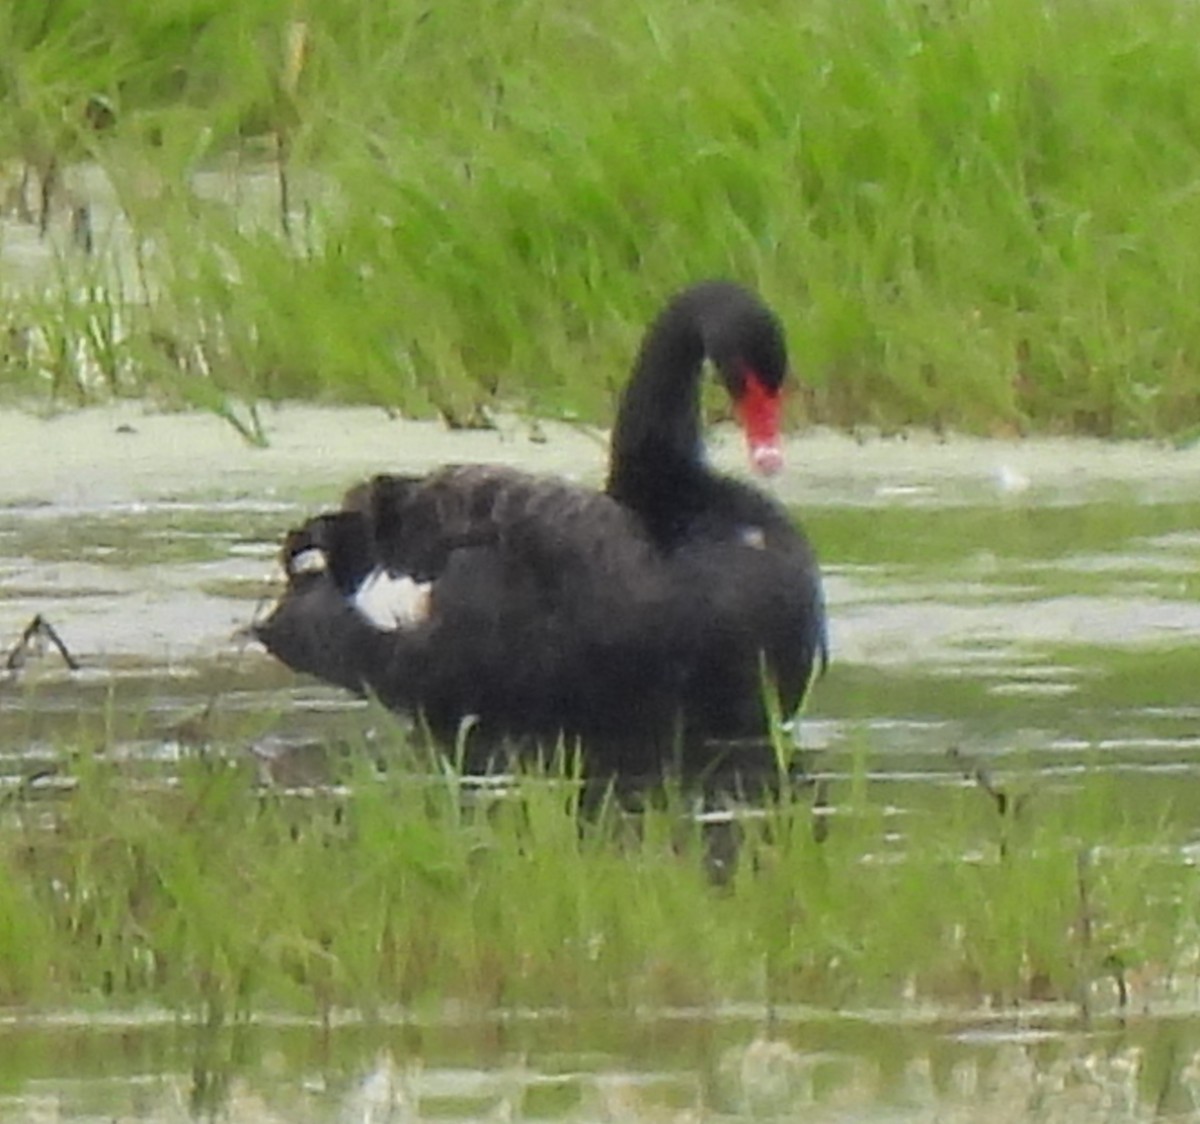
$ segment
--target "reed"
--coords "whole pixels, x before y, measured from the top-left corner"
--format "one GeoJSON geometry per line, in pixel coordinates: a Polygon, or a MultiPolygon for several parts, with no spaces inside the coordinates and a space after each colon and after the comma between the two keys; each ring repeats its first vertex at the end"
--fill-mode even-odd
{"type": "Polygon", "coordinates": [[[1190,879],[1168,822],[1124,806],[1118,782],[1098,772],[1065,789],[1021,792],[1019,771],[1001,810],[993,781],[944,788],[897,819],[886,785],[870,781],[863,762],[827,778],[819,831],[808,793],[783,796],[731,828],[698,822],[683,794],[669,792],[634,817],[611,798],[582,815],[572,771],[550,766],[518,778],[507,793],[466,800],[454,772],[417,771],[407,745],[381,756],[379,748],[345,756],[340,786],[290,793],[260,786],[240,759],[193,753],[166,784],[90,753],[74,756],[75,788],[54,802],[11,794],[0,833],[0,994],[15,1004],[159,1004],[220,1022],[271,1009],[313,1013],[441,1008],[445,1004],[609,1010],[643,1006],[818,1003],[855,1006],[928,1000],[970,1006],[1047,999],[1110,1007],[1139,981],[1182,982],[1194,968],[1197,925],[1190,879]]]}
{"type": "Polygon", "coordinates": [[[0,128],[9,187],[25,176],[31,223],[45,183],[50,235],[87,201],[71,195],[72,171],[98,164],[113,188],[121,224],[94,223],[92,257],[62,237],[62,277],[13,288],[2,315],[12,337],[34,341],[0,358],[0,380],[27,392],[31,384],[62,401],[120,392],[219,410],[260,438],[245,403],[291,396],[363,401],[478,425],[495,404],[604,420],[644,322],[666,293],[699,276],[723,272],[757,284],[786,317],[806,392],[796,413],[840,424],[933,425],[1006,433],[1028,429],[1187,436],[1200,420],[1194,295],[1200,288],[1193,234],[1200,226],[1195,137],[1200,106],[1190,45],[1200,37],[1200,10],[1184,0],[1113,3],[982,0],[777,3],[533,0],[512,4],[251,0],[232,6],[170,0],[16,1],[0,12],[0,88],[14,109],[0,128]],[[76,278],[99,263],[107,284],[101,300],[76,278]]]}

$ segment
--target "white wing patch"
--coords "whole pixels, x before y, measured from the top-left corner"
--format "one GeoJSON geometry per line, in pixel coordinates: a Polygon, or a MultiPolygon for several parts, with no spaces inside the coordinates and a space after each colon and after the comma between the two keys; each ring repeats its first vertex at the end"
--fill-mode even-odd
{"type": "Polygon", "coordinates": [[[289,574],[294,576],[324,572],[328,566],[328,562],[325,552],[317,547],[310,547],[296,553],[288,560],[287,567],[289,574]]]}
{"type": "Polygon", "coordinates": [[[766,549],[766,538],[764,530],[757,526],[747,525],[740,528],[739,538],[743,545],[755,549],[766,549]]]}
{"type": "Polygon", "coordinates": [[[355,609],[373,626],[382,631],[397,631],[415,628],[428,619],[430,613],[432,582],[418,582],[407,575],[392,574],[378,567],[366,577],[353,595],[352,602],[355,609]]]}

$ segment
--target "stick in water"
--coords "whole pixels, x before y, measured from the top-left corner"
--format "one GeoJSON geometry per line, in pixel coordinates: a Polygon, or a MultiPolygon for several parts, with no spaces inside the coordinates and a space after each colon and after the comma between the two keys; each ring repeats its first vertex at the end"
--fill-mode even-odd
{"type": "Polygon", "coordinates": [[[38,613],[26,627],[18,641],[10,651],[5,661],[5,669],[9,671],[18,670],[24,666],[30,651],[36,642],[49,643],[53,644],[70,670],[75,671],[79,670],[81,665],[67,647],[52,624],[38,613]]]}

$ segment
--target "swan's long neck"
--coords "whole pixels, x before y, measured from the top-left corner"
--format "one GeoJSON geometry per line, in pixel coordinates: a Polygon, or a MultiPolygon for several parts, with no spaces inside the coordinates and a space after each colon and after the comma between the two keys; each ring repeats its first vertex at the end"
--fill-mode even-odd
{"type": "Polygon", "coordinates": [[[609,494],[637,508],[651,503],[656,492],[679,488],[681,482],[704,472],[702,456],[702,432],[699,385],[705,354],[704,342],[692,310],[680,304],[669,308],[647,334],[622,399],[614,425],[608,483],[609,494]]]}

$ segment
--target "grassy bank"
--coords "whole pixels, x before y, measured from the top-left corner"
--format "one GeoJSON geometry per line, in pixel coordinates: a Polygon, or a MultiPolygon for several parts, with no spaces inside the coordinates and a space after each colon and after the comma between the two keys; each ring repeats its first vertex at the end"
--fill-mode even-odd
{"type": "Polygon", "coordinates": [[[580,825],[568,784],[529,778],[516,794],[465,810],[454,782],[421,783],[403,770],[378,777],[354,771],[352,789],[304,797],[259,790],[246,770],[226,762],[193,757],[173,788],[133,784],[120,766],[81,760],[77,789],[54,804],[8,799],[0,842],[0,1000],[24,1003],[160,1003],[220,1020],[263,1008],[324,1012],[340,1008],[528,1005],[596,1009],[737,1002],[872,1005],[916,1000],[1004,1006],[1040,998],[1111,1007],[1121,987],[1192,980],[1197,936],[1191,878],[1160,821],[1122,806],[1117,783],[1095,774],[1075,788],[1034,796],[1000,816],[990,794],[972,785],[940,790],[936,816],[913,809],[899,820],[861,774],[834,781],[832,823],[817,831],[809,797],[777,805],[762,819],[746,821],[740,859],[724,879],[710,877],[713,837],[669,803],[632,822],[610,807],[580,825]]]}
{"type": "Polygon", "coordinates": [[[796,412],[837,423],[935,424],[999,433],[1035,428],[1108,434],[1187,433],[1200,422],[1200,323],[1192,313],[1200,267],[1192,247],[1200,222],[1200,89],[1193,80],[1200,8],[1186,1],[979,0],[776,3],[535,0],[509,4],[254,0],[238,3],[15,0],[0,16],[0,90],[14,110],[0,132],[10,202],[20,195],[29,224],[41,222],[39,184],[49,181],[47,225],[65,247],[52,280],[6,299],[2,381],[70,399],[116,390],[232,411],[235,402],[296,395],[372,401],[468,423],[491,401],[605,419],[643,322],[664,293],[701,274],[728,273],[758,285],[786,315],[806,393],[796,412]],[[71,173],[90,160],[105,170],[122,223],[91,215],[71,173]],[[198,191],[198,176],[219,169],[232,176],[220,190],[198,191]]]}

